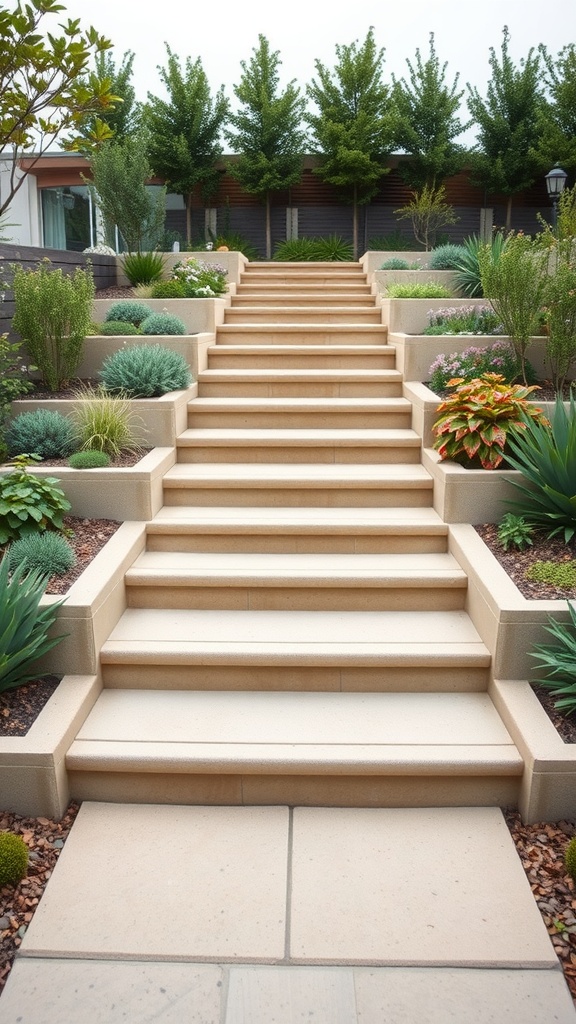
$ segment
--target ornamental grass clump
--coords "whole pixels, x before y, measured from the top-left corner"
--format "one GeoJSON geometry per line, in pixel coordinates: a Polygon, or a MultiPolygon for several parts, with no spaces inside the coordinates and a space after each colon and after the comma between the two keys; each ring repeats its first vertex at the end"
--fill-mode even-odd
{"type": "Polygon", "coordinates": [[[537,529],[545,530],[548,537],[562,535],[566,544],[576,538],[576,403],[573,396],[570,400],[568,413],[561,398],[557,398],[550,421],[523,417],[521,429],[510,434],[507,456],[508,463],[522,474],[522,482],[512,481],[520,496],[517,500],[506,503],[516,514],[520,514],[537,529]]]}
{"type": "Polygon", "coordinates": [[[80,363],[84,340],[91,330],[92,303],[95,295],[94,281],[91,271],[77,268],[73,274],[63,274],[62,269],[53,269],[49,260],[42,260],[37,270],[25,270],[19,265],[15,266],[13,284],[15,308],[12,326],[21,337],[48,390],[57,391],[73,377],[80,363]]]}
{"type": "Polygon", "coordinates": [[[458,378],[448,382],[448,386],[455,389],[452,395],[438,406],[439,417],[433,425],[434,439],[433,448],[437,450],[441,460],[451,460],[470,468],[497,469],[504,459],[507,440],[512,430],[524,430],[529,419],[541,420],[542,410],[530,408],[529,396],[536,388],[506,383],[502,375],[488,373],[467,383],[458,378]]]}
{"type": "Polygon", "coordinates": [[[8,559],[9,570],[13,572],[19,565],[25,566],[26,572],[37,571],[48,578],[54,575],[62,575],[69,571],[76,563],[76,557],[73,549],[69,542],[60,534],[51,532],[31,534],[16,541],[9,546],[6,555],[8,559]]]}
{"type": "Polygon", "coordinates": [[[548,690],[555,699],[554,708],[567,715],[576,713],[576,604],[567,601],[569,619],[566,623],[549,616],[548,624],[545,629],[558,642],[554,643],[547,642],[535,645],[534,650],[529,654],[538,662],[538,669],[544,670],[545,675],[534,680],[534,684],[548,690]]]}
{"type": "Polygon", "coordinates": [[[11,458],[26,453],[35,453],[43,459],[67,458],[76,449],[73,426],[70,419],[57,412],[41,408],[36,410],[18,415],[9,425],[6,432],[6,442],[8,453],[11,458]]]}
{"type": "Polygon", "coordinates": [[[165,262],[165,258],[159,252],[133,252],[125,255],[122,260],[122,268],[131,285],[135,286],[141,284],[149,284],[160,279],[164,270],[165,262]]]}
{"type": "Polygon", "coordinates": [[[120,392],[125,396],[135,398],[158,397],[172,391],[184,389],[190,386],[192,379],[189,367],[183,356],[158,344],[138,346],[122,349],[108,357],[103,364],[100,376],[106,390],[113,393],[120,392]]]}
{"type": "Polygon", "coordinates": [[[65,601],[60,600],[41,608],[41,600],[46,590],[47,576],[37,571],[28,572],[24,564],[10,572],[8,560],[5,555],[0,562],[0,621],[2,625],[0,632],[0,693],[17,687],[39,675],[37,661],[64,639],[64,635],[48,637],[49,631],[56,621],[57,610],[65,601]]]}
{"type": "Polygon", "coordinates": [[[105,389],[91,390],[78,389],[73,395],[77,401],[71,418],[76,446],[81,451],[76,454],[101,453],[109,458],[116,458],[124,453],[137,453],[142,449],[143,421],[134,411],[130,399],[121,393],[115,394],[108,393],[105,389]]]}

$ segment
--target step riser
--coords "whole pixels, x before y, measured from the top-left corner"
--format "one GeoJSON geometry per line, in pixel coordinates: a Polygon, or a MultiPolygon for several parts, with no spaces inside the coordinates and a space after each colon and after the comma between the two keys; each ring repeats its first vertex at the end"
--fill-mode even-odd
{"type": "Polygon", "coordinates": [[[254,353],[239,355],[229,355],[224,351],[209,351],[209,368],[214,370],[227,369],[249,370],[254,369],[285,369],[306,370],[310,369],[333,370],[367,369],[376,371],[395,368],[395,359],[393,355],[380,355],[376,348],[373,355],[332,356],[328,351],[325,355],[317,354],[291,355],[263,353],[254,353]]]}
{"type": "Polygon", "coordinates": [[[274,325],[265,325],[259,332],[249,326],[244,329],[233,325],[224,325],[216,331],[218,345],[329,345],[333,346],[339,344],[381,346],[387,344],[387,328],[371,325],[373,330],[357,331],[354,326],[341,325],[343,329],[338,332],[329,329],[309,331],[297,328],[281,331],[275,330],[274,325]]]}
{"type": "Polygon", "coordinates": [[[485,692],[488,684],[488,667],[479,665],[426,665],[421,667],[388,665],[374,667],[306,666],[288,666],[275,663],[266,665],[224,664],[185,664],[116,663],[105,661],[102,666],[104,687],[111,689],[160,690],[293,691],[316,692],[415,692],[432,693],[485,692]]]}
{"type": "Polygon", "coordinates": [[[382,318],[380,310],[358,308],[351,311],[340,312],[329,309],[321,310],[314,307],[305,310],[297,311],[285,307],[278,310],[267,308],[252,311],[228,308],[225,312],[225,324],[290,324],[329,323],[346,324],[382,324],[382,318]]]}
{"type": "Polygon", "coordinates": [[[241,398],[248,397],[271,398],[354,398],[362,397],[377,398],[385,398],[402,397],[402,384],[394,382],[331,383],[299,382],[276,383],[270,382],[204,382],[200,378],[198,388],[199,397],[222,397],[241,398]]]}
{"type": "Polygon", "coordinates": [[[241,311],[243,308],[264,307],[271,309],[276,309],[280,308],[288,310],[293,307],[314,309],[318,307],[345,307],[354,306],[360,309],[375,309],[374,297],[369,294],[340,293],[331,294],[319,289],[317,293],[309,292],[305,294],[293,295],[288,294],[280,295],[254,292],[250,294],[238,294],[232,297],[228,311],[235,310],[241,311]]]}
{"type": "Polygon", "coordinates": [[[398,587],[326,587],[320,583],[310,587],[295,587],[210,585],[177,587],[152,583],[150,586],[132,585],[127,586],[127,602],[129,608],[156,608],[175,609],[281,611],[425,611],[432,607],[437,611],[450,611],[463,609],[466,591],[463,587],[446,588],[438,584],[420,588],[407,585],[398,587]]]}
{"type": "Polygon", "coordinates": [[[135,774],[114,772],[91,772],[69,771],[70,798],[80,801],[177,804],[182,805],[225,805],[369,807],[518,806],[519,782],[514,776],[509,778],[441,776],[412,777],[408,776],[308,776],[135,774]]]}
{"type": "Polygon", "coordinates": [[[366,447],[362,448],[346,447],[331,448],[327,446],[292,446],[288,443],[283,447],[243,446],[177,446],[177,461],[184,464],[197,463],[223,463],[288,464],[292,463],[301,464],[315,463],[324,464],[420,464],[420,447],[366,447]]]}
{"type": "Polygon", "coordinates": [[[366,410],[355,412],[333,410],[329,412],[317,411],[302,412],[270,411],[266,412],[246,411],[227,412],[223,409],[218,411],[202,411],[191,405],[188,414],[188,428],[241,429],[245,428],[270,429],[307,428],[334,429],[411,429],[411,412],[390,411],[386,412],[382,409],[373,412],[366,410]]]}
{"type": "Polygon", "coordinates": [[[340,535],[302,535],[242,533],[199,533],[194,526],[188,534],[147,533],[147,550],[173,552],[232,552],[301,554],[306,553],[368,554],[391,553],[443,553],[447,551],[447,541],[445,535],[426,535],[410,534],[369,537],[355,537],[340,535]]]}
{"type": "Polygon", "coordinates": [[[432,506],[432,489],[418,489],[350,488],[341,487],[330,490],[323,488],[290,489],[284,488],[199,488],[191,483],[187,486],[169,486],[164,482],[164,503],[171,507],[195,506],[284,507],[404,507],[420,508],[432,506]]]}

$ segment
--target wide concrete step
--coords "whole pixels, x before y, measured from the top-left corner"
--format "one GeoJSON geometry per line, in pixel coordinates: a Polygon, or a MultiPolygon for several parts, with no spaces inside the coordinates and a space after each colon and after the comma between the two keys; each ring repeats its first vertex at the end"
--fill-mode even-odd
{"type": "Polygon", "coordinates": [[[464,610],[447,611],[322,611],[145,609],[126,609],[100,652],[105,687],[150,689],[391,692],[400,691],[478,692],[486,690],[491,656],[464,610]]]}
{"type": "Polygon", "coordinates": [[[269,308],[284,307],[288,309],[294,306],[299,307],[351,307],[375,307],[375,298],[366,285],[365,290],[352,290],[319,288],[313,289],[309,287],[305,290],[301,289],[294,290],[291,286],[285,286],[284,290],[273,291],[262,288],[261,292],[256,291],[255,286],[250,286],[250,290],[245,290],[248,286],[239,286],[239,290],[231,299],[231,309],[248,307],[265,306],[269,308]]]}
{"type": "Polygon", "coordinates": [[[155,608],[289,610],[425,610],[432,606],[439,610],[463,608],[468,578],[450,554],[351,554],[317,553],[296,554],[237,552],[169,552],[147,551],[139,556],[125,575],[128,606],[135,608],[155,608]]]}
{"type": "Polygon", "coordinates": [[[216,338],[218,344],[248,345],[335,345],[339,344],[354,345],[385,345],[387,341],[387,327],[381,323],[373,324],[357,324],[333,323],[328,326],[323,323],[288,324],[284,323],[268,324],[225,324],[217,327],[216,338]]]}
{"type": "Polygon", "coordinates": [[[297,429],[411,429],[412,405],[407,399],[398,398],[352,398],[330,399],[296,398],[195,398],[188,403],[188,427],[218,428],[297,429]]]}
{"type": "MultiPolygon", "coordinates": [[[[374,785],[379,789],[382,802],[396,804],[400,792],[405,791],[404,806],[410,806],[423,790],[439,804],[452,803],[462,779],[470,804],[493,803],[495,791],[513,803],[524,763],[487,694],[321,693],[103,690],[65,757],[72,795],[77,799],[98,799],[97,775],[140,777],[139,793],[146,792],[146,776],[150,776],[149,792],[155,802],[170,802],[171,782],[175,776],[257,777],[261,785],[259,803],[290,803],[304,780],[310,780],[309,803],[320,803],[318,793],[314,799],[314,778],[320,777],[331,784],[322,786],[322,803],[337,806],[343,803],[340,783],[353,778],[357,807],[374,800],[374,785]],[[86,788],[81,780],[86,772],[86,788]]],[[[205,801],[197,798],[203,787],[195,784],[193,802],[212,803],[212,786],[205,784],[205,801]]],[[[110,800],[114,788],[112,779],[100,794],[110,800]]]]}
{"type": "Polygon", "coordinates": [[[341,282],[337,277],[331,285],[324,282],[315,283],[306,279],[296,283],[288,278],[288,281],[268,280],[260,275],[259,279],[252,280],[250,276],[242,279],[237,286],[235,296],[247,297],[251,295],[255,296],[278,295],[297,300],[299,296],[318,296],[338,293],[357,296],[370,296],[372,302],[374,294],[365,277],[360,276],[349,279],[345,282],[341,282]]]}
{"type": "Polygon", "coordinates": [[[407,429],[340,430],[286,429],[211,429],[194,428],[184,431],[177,439],[177,462],[242,462],[271,463],[278,462],[301,463],[384,463],[401,462],[413,464],[420,462],[421,440],[414,431],[407,429]]]}
{"type": "Polygon", "coordinates": [[[163,477],[164,501],[166,505],[249,505],[272,506],[276,505],[345,506],[369,505],[374,506],[426,506],[432,504],[433,479],[421,465],[399,464],[332,465],[328,464],[224,464],[182,463],[171,467],[163,477]]]}
{"type": "Polygon", "coordinates": [[[402,374],[394,369],[375,370],[281,369],[210,369],[198,373],[198,392],[200,397],[305,397],[333,398],[346,397],[402,397],[402,374]]]}
{"type": "Polygon", "coordinates": [[[337,306],[333,305],[279,306],[259,306],[229,307],[224,311],[224,324],[328,324],[332,323],[351,324],[382,324],[382,309],[373,305],[367,308],[356,305],[348,307],[343,304],[337,306]]]}
{"type": "Polygon", "coordinates": [[[337,508],[289,507],[285,508],[187,507],[173,507],[165,506],[147,526],[147,549],[153,551],[243,551],[287,553],[328,552],[352,554],[434,552],[446,552],[448,528],[432,508],[337,508]]]}
{"type": "Polygon", "coordinates": [[[346,369],[394,369],[396,356],[393,346],[327,345],[277,345],[273,346],[259,345],[224,345],[218,344],[208,347],[208,364],[210,369],[249,369],[281,368],[302,370],[309,369],[346,369]]]}

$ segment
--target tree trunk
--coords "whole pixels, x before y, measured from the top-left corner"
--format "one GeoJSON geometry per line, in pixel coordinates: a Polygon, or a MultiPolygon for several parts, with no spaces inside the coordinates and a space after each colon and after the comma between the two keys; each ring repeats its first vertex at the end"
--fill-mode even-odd
{"type": "Polygon", "coordinates": [[[353,195],[353,257],[354,261],[358,261],[358,210],[357,191],[357,187],[355,184],[353,195]]]}
{"type": "Polygon", "coordinates": [[[270,192],[267,192],[265,199],[265,231],[266,253],[266,259],[271,260],[272,245],[271,240],[271,211],[270,192]]]}
{"type": "Polygon", "coordinates": [[[186,239],[189,244],[191,241],[192,213],[192,194],[191,192],[186,195],[186,239]]]}
{"type": "Polygon", "coordinates": [[[505,225],[507,233],[511,230],[512,208],[513,198],[511,194],[507,199],[506,214],[506,220],[505,225]]]}

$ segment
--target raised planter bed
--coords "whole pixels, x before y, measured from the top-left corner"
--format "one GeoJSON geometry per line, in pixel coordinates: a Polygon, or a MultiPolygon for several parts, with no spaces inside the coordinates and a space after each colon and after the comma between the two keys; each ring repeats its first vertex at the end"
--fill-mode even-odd
{"type": "MultiPolygon", "coordinates": [[[[243,254],[237,251],[230,251],[226,252],[201,250],[193,252],[164,253],[165,264],[163,277],[169,277],[172,268],[176,262],[192,257],[207,263],[215,263],[228,269],[227,281],[229,285],[235,286],[239,281],[242,273],[249,261],[243,254]]],[[[122,256],[116,256],[116,263],[117,285],[127,287],[130,283],[122,268],[122,256]]]]}
{"type": "MultiPolygon", "coordinates": [[[[214,333],[217,327],[224,322],[224,315],[226,307],[230,305],[230,295],[219,298],[170,299],[138,299],[154,313],[168,312],[180,318],[190,335],[206,332],[214,333]]],[[[123,300],[113,299],[96,299],[93,303],[93,321],[98,324],[103,322],[111,306],[123,300]]],[[[133,336],[127,336],[124,340],[133,340],[133,336]]],[[[152,341],[159,339],[149,335],[152,341]]],[[[137,336],[141,341],[143,336],[137,336]]],[[[177,336],[182,340],[183,336],[177,336]]],[[[162,338],[163,344],[166,339],[162,338]]]]}
{"type": "Polygon", "coordinates": [[[421,335],[429,323],[429,312],[443,309],[447,307],[456,308],[475,306],[486,306],[487,299],[477,299],[448,297],[436,299],[419,298],[415,299],[405,298],[391,298],[381,297],[383,321],[388,325],[389,334],[421,335]]]}
{"type": "MultiPolygon", "coordinates": [[[[384,298],[386,290],[390,284],[416,284],[431,283],[440,284],[451,290],[454,295],[458,294],[456,282],[456,273],[452,271],[432,270],[423,265],[420,269],[410,270],[387,270],[377,269],[372,276],[373,290],[384,298]]],[[[448,298],[443,300],[445,303],[452,301],[448,298]]]]}
{"type": "MultiPolygon", "coordinates": [[[[506,336],[472,335],[426,335],[419,333],[415,334],[403,331],[392,331],[389,327],[388,343],[396,349],[396,367],[402,372],[405,381],[428,381],[430,367],[438,355],[456,352],[460,353],[471,347],[487,348],[495,343],[508,340],[506,336]]],[[[551,375],[546,362],[546,337],[534,335],[528,348],[527,355],[539,378],[544,379],[551,375]]],[[[387,300],[390,301],[411,303],[416,301],[429,303],[433,300],[387,300]]],[[[426,322],[423,326],[427,326],[428,318],[426,314],[426,322]]]]}

